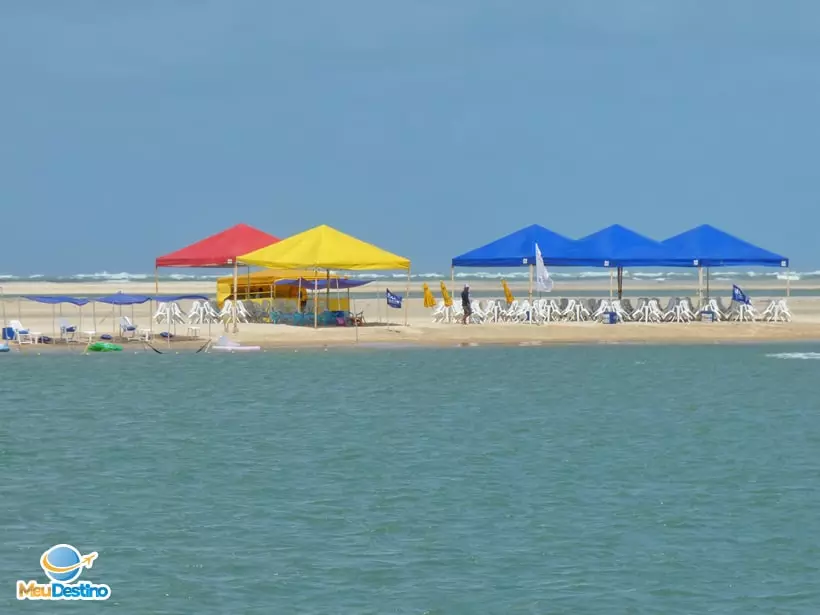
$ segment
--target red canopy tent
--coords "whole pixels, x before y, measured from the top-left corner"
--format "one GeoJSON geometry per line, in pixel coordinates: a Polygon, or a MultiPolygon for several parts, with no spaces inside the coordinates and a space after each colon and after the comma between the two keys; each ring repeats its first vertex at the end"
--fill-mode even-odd
{"type": "Polygon", "coordinates": [[[234,266],[236,257],[278,242],[278,238],[245,224],[236,225],[169,254],[157,258],[155,265],[157,269],[161,267],[177,267],[222,268],[234,266]]]}
{"type": "MultiPolygon", "coordinates": [[[[238,272],[236,258],[241,255],[270,245],[279,242],[278,238],[248,225],[241,223],[212,235],[179,250],[157,258],[155,262],[155,290],[158,295],[158,268],[163,267],[180,267],[219,268],[234,267],[234,295],[236,295],[238,272]]],[[[234,328],[236,331],[236,319],[234,315],[234,328]]]]}

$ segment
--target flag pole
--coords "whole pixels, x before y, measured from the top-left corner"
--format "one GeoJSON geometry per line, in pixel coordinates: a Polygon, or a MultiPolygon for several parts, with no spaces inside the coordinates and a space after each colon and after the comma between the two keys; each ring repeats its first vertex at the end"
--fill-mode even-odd
{"type": "Polygon", "coordinates": [[[406,285],[406,290],[404,308],[404,326],[407,327],[408,325],[408,306],[410,294],[411,269],[408,268],[407,280],[406,285]]]}

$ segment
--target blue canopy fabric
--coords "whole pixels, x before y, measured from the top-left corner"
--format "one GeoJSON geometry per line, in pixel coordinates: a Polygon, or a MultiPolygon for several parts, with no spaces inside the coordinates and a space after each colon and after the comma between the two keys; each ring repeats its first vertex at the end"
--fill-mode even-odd
{"type": "Polygon", "coordinates": [[[81,306],[86,305],[89,301],[88,299],[69,296],[41,296],[29,295],[22,297],[28,300],[40,303],[49,304],[53,304],[68,303],[77,306],[81,306]]]}
{"type": "Polygon", "coordinates": [[[571,239],[556,233],[539,225],[535,224],[521,229],[483,246],[465,253],[452,259],[452,267],[486,267],[490,268],[505,267],[517,267],[535,264],[535,244],[537,243],[546,264],[557,264],[556,261],[567,258],[571,249],[575,242],[571,239]]]}
{"type": "MultiPolygon", "coordinates": [[[[329,281],[329,286],[331,290],[353,288],[369,284],[372,280],[360,280],[340,278],[331,278],[329,281]]],[[[309,280],[301,278],[301,286],[307,290],[318,288],[319,290],[328,288],[328,279],[309,280]]],[[[300,278],[294,279],[282,279],[275,281],[273,285],[294,286],[300,284],[300,278]]]]}
{"type": "Polygon", "coordinates": [[[152,299],[151,297],[143,295],[130,295],[119,292],[114,294],[94,299],[97,302],[115,305],[127,305],[142,304],[152,299]]]}
{"type": "Polygon", "coordinates": [[[161,295],[157,295],[149,298],[160,303],[165,302],[173,302],[185,300],[194,300],[207,301],[210,299],[206,296],[202,295],[190,294],[192,295],[169,295],[165,296],[161,295]]]}
{"type": "Polygon", "coordinates": [[[567,257],[557,260],[554,264],[560,266],[619,267],[656,266],[667,264],[669,251],[663,244],[620,225],[615,224],[575,241],[567,257]]]}
{"type": "Polygon", "coordinates": [[[677,266],[692,266],[713,267],[747,265],[745,266],[756,266],[789,267],[789,259],[783,256],[758,247],[710,225],[704,224],[669,238],[660,243],[665,246],[671,257],[669,264],[677,266]]]}

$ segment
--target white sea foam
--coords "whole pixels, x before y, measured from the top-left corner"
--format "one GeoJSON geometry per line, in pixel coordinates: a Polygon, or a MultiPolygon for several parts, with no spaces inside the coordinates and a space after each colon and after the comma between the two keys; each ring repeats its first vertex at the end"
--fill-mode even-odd
{"type": "MultiPolygon", "coordinates": [[[[97,272],[52,276],[47,274],[19,275],[8,273],[0,274],[0,280],[12,281],[25,279],[49,282],[63,282],[148,281],[154,279],[154,272],[144,273],[101,271],[97,272]]],[[[820,270],[801,272],[772,271],[764,272],[718,269],[711,269],[711,280],[718,282],[737,282],[744,279],[787,280],[796,281],[820,278],[820,270]]],[[[513,281],[523,281],[529,279],[529,271],[524,267],[497,271],[462,269],[457,270],[454,277],[458,280],[513,281]]],[[[623,270],[625,280],[654,281],[671,285],[677,281],[693,281],[697,279],[697,270],[692,268],[672,271],[658,271],[654,272],[623,270]]],[[[550,268],[550,274],[555,280],[568,281],[594,281],[607,279],[611,274],[609,269],[586,270],[566,268],[559,271],[550,268]]],[[[231,275],[229,270],[212,270],[208,273],[185,273],[160,270],[158,279],[177,281],[212,281],[217,278],[231,275]]],[[[406,278],[406,273],[382,272],[340,272],[355,278],[370,280],[400,280],[406,278]]],[[[451,274],[449,269],[445,271],[429,271],[411,274],[411,279],[420,281],[441,280],[450,280],[451,274]]]]}
{"type": "Polygon", "coordinates": [[[770,358],[796,360],[820,360],[820,352],[794,352],[790,353],[781,353],[767,354],[766,356],[770,358]]]}

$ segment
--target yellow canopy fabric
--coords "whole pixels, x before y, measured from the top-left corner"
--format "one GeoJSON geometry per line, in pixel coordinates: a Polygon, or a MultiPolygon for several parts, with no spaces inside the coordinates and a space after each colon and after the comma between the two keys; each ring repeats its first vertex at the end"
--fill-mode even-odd
{"type": "Polygon", "coordinates": [[[506,301],[508,305],[513,303],[514,299],[514,296],[511,291],[506,281],[507,280],[502,280],[502,285],[504,292],[506,301]]]}
{"type": "Polygon", "coordinates": [[[390,253],[326,225],[320,225],[271,245],[237,257],[238,262],[278,269],[310,268],[346,270],[410,270],[410,260],[390,253]]]}
{"type": "Polygon", "coordinates": [[[453,303],[452,299],[443,281],[441,280],[440,285],[442,296],[444,302],[446,307],[452,307],[453,303]]]}
{"type": "Polygon", "coordinates": [[[427,283],[423,283],[424,300],[423,305],[428,308],[435,307],[436,303],[435,299],[427,283]]]}

